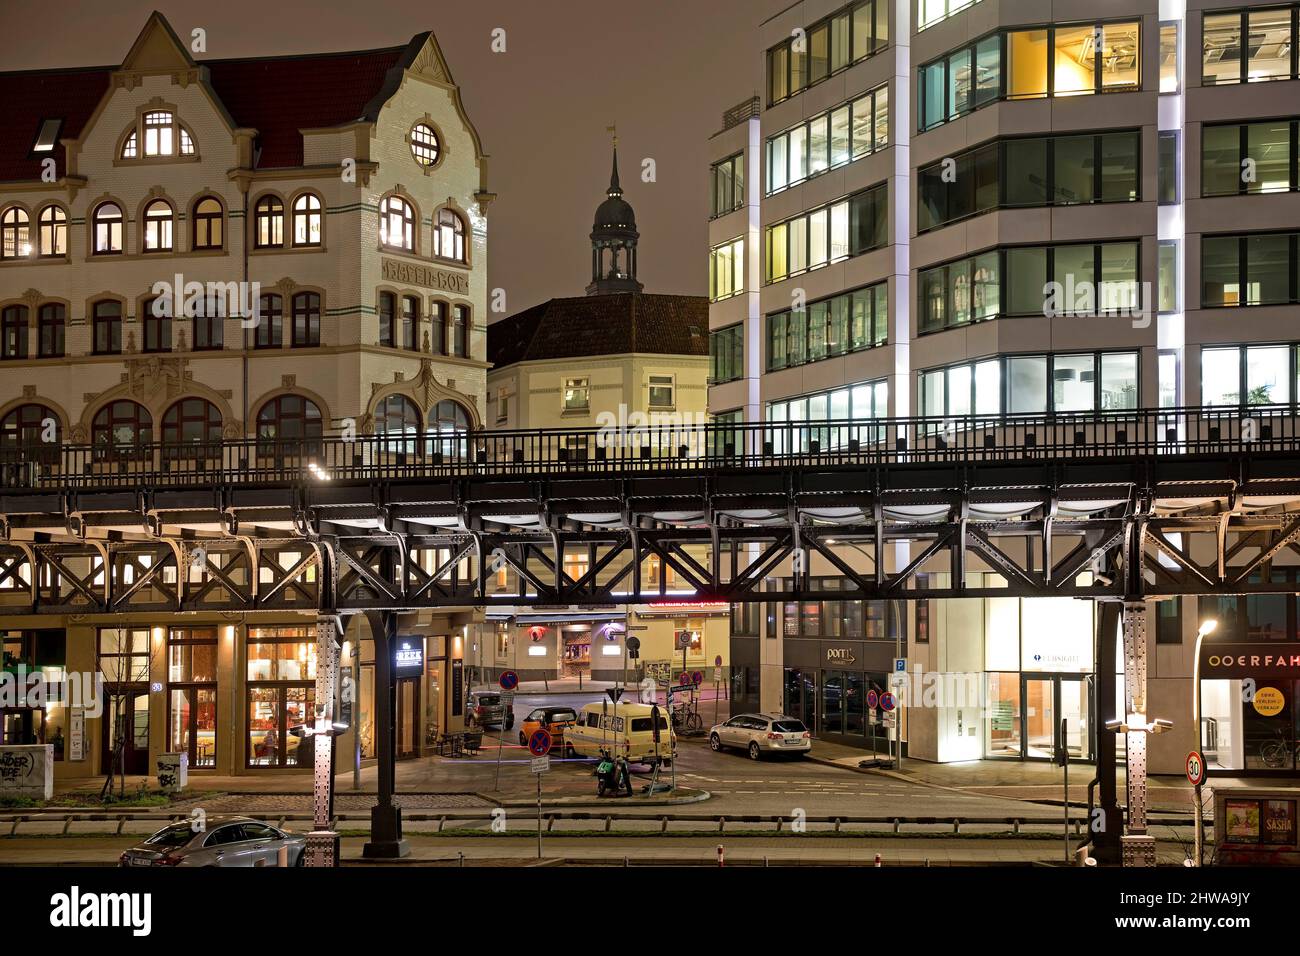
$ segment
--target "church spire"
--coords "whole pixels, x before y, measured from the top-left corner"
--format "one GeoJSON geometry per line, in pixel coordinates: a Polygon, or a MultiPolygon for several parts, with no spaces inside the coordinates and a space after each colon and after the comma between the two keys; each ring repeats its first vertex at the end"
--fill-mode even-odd
{"type": "Polygon", "coordinates": [[[617,136],[613,136],[611,176],[605,199],[597,208],[590,238],[592,243],[592,280],[586,291],[590,295],[641,291],[643,287],[637,280],[637,247],[639,236],[632,207],[623,197],[618,171],[617,136]]]}

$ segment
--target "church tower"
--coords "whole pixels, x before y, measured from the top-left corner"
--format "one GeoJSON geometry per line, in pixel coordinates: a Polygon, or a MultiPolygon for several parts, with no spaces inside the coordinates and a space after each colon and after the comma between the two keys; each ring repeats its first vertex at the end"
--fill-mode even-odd
{"type": "Polygon", "coordinates": [[[637,245],[639,236],[632,207],[623,197],[618,175],[617,144],[615,139],[611,179],[607,192],[607,197],[597,208],[591,235],[592,249],[592,281],[585,291],[589,295],[599,295],[643,291],[643,286],[637,279],[637,245]]]}

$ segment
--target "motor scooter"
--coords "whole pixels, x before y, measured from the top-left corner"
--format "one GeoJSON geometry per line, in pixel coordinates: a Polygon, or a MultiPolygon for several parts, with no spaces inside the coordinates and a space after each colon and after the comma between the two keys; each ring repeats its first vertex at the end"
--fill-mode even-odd
{"type": "Polygon", "coordinates": [[[611,756],[608,751],[602,750],[600,759],[593,772],[597,779],[597,793],[599,797],[610,796],[630,796],[632,792],[629,767],[626,758],[619,756],[611,756]]]}

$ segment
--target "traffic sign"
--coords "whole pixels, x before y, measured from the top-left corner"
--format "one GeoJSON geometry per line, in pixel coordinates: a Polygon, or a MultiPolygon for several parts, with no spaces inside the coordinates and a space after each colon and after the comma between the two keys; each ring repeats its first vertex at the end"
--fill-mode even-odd
{"type": "Polygon", "coordinates": [[[1188,754],[1186,761],[1186,777],[1193,786],[1200,786],[1206,778],[1206,765],[1204,755],[1198,751],[1193,751],[1188,754]]]}
{"type": "Polygon", "coordinates": [[[684,650],[689,648],[692,642],[692,632],[687,630],[683,630],[676,633],[675,647],[679,650],[684,650]]]}
{"type": "Polygon", "coordinates": [[[702,671],[696,670],[691,673],[691,682],[697,686],[702,684],[704,680],[704,675],[702,671]]]}
{"type": "Polygon", "coordinates": [[[907,669],[907,659],[903,658],[894,659],[894,665],[893,669],[895,673],[906,673],[907,669]]]}
{"type": "Polygon", "coordinates": [[[723,666],[723,659],[721,655],[717,655],[714,662],[715,666],[719,667],[723,666]]]}
{"type": "Polygon", "coordinates": [[[713,679],[715,683],[722,680],[722,667],[715,667],[713,671],[713,679]]]}
{"type": "Polygon", "coordinates": [[[545,757],[551,750],[553,741],[552,736],[546,729],[542,728],[535,731],[530,737],[528,741],[528,748],[531,754],[535,757],[545,757]]]}
{"type": "Polygon", "coordinates": [[[641,643],[639,638],[633,635],[625,638],[625,648],[630,652],[635,652],[639,650],[641,643]]]}
{"type": "Polygon", "coordinates": [[[539,757],[535,757],[531,759],[530,764],[531,772],[538,774],[549,771],[550,759],[548,755],[544,755],[539,757]]]}
{"type": "Polygon", "coordinates": [[[511,670],[507,670],[502,672],[499,678],[499,684],[502,689],[508,691],[514,690],[519,685],[519,678],[517,673],[511,670]]]}
{"type": "Polygon", "coordinates": [[[617,687],[607,688],[606,693],[611,701],[617,704],[624,692],[624,688],[615,686],[617,687]]]}
{"type": "Polygon", "coordinates": [[[891,710],[887,710],[883,715],[883,726],[888,729],[894,729],[897,725],[897,714],[891,710]]]}
{"type": "Polygon", "coordinates": [[[897,704],[896,699],[893,693],[887,692],[880,696],[880,706],[887,712],[893,711],[897,704]]]}
{"type": "Polygon", "coordinates": [[[872,689],[867,692],[866,699],[866,706],[873,710],[879,705],[880,699],[880,694],[874,689],[872,689]]]}

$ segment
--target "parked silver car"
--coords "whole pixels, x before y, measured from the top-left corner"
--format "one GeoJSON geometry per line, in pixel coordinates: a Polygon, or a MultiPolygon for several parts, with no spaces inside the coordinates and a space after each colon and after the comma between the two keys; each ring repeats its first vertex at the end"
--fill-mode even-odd
{"type": "Polygon", "coordinates": [[[493,690],[474,690],[469,693],[465,712],[467,725],[482,728],[495,727],[507,731],[513,729],[515,721],[513,705],[503,703],[501,694],[493,690]]]}
{"type": "Polygon", "coordinates": [[[715,751],[721,751],[729,747],[746,750],[751,759],[758,760],[764,753],[805,753],[811,750],[812,741],[810,733],[802,721],[785,715],[751,713],[738,715],[711,728],[709,735],[710,748],[715,751]]]}
{"type": "Polygon", "coordinates": [[[278,865],[280,850],[287,847],[288,866],[304,866],[306,838],[250,818],[240,816],[218,815],[207,818],[205,829],[196,832],[191,822],[175,823],[162,829],[122,854],[119,859],[119,866],[253,867],[278,865]]]}

